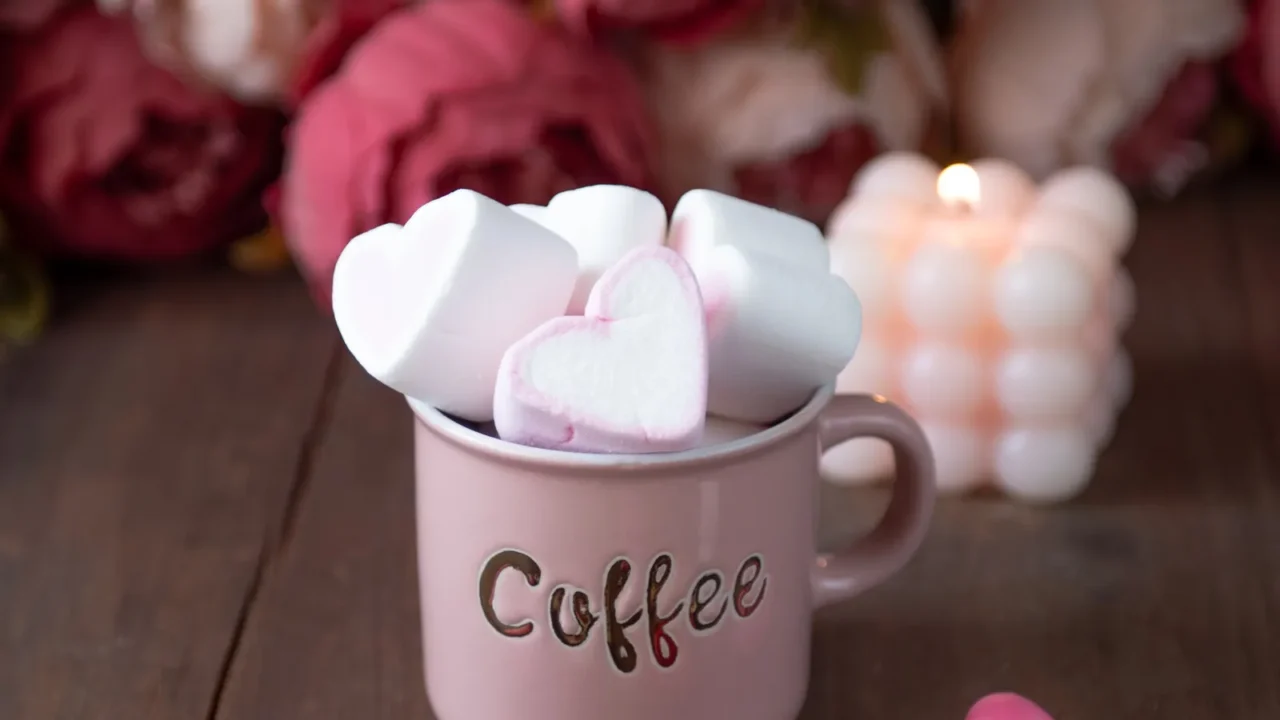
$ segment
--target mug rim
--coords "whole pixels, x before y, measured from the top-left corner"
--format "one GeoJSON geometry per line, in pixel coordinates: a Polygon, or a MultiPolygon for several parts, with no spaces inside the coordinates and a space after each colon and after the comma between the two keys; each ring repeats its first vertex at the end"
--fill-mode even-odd
{"type": "Polygon", "coordinates": [[[436,408],[410,397],[404,396],[417,422],[448,443],[488,458],[528,466],[552,467],[562,470],[653,472],[726,461],[758,452],[802,431],[811,424],[835,395],[835,383],[829,383],[816,391],[804,405],[785,420],[744,438],[709,446],[674,452],[645,454],[633,453],[620,454],[579,452],[532,447],[501,440],[472,429],[449,417],[436,408]]]}

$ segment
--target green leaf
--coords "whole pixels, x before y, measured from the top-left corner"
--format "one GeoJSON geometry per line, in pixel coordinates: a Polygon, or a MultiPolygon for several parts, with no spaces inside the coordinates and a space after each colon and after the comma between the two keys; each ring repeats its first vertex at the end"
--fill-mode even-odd
{"type": "Polygon", "coordinates": [[[1238,108],[1227,106],[1221,106],[1215,109],[1204,130],[1204,138],[1210,152],[1212,163],[1216,166],[1231,165],[1242,161],[1252,149],[1258,135],[1258,128],[1252,116],[1238,108]]]}
{"type": "Polygon", "coordinates": [[[844,7],[835,0],[803,0],[796,37],[801,46],[815,49],[823,55],[837,84],[850,95],[858,95],[861,91],[869,64],[877,56],[892,49],[892,39],[884,18],[874,2],[867,2],[859,8],[844,7]]]}
{"type": "Polygon", "coordinates": [[[49,283],[39,264],[8,245],[3,234],[3,221],[0,221],[0,340],[20,344],[25,344],[35,339],[44,327],[49,314],[51,293],[49,283]]]}

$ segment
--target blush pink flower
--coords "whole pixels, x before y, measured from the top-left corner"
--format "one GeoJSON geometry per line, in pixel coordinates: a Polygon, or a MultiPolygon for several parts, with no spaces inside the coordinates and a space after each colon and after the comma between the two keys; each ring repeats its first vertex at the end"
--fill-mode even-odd
{"type": "Polygon", "coordinates": [[[1113,170],[1131,185],[1172,194],[1215,161],[1208,137],[1220,82],[1214,67],[1238,45],[1246,25],[1243,10],[1237,3],[1214,0],[1108,0],[1102,3],[1043,0],[983,0],[965,14],[954,44],[953,65],[956,126],[964,149],[974,156],[996,156],[1011,160],[1039,179],[1070,165],[1084,164],[1113,170]]]}
{"type": "Polygon", "coordinates": [[[557,192],[583,185],[611,183],[649,187],[651,135],[640,94],[627,68],[605,51],[537,21],[519,7],[503,0],[437,0],[388,15],[351,50],[339,71],[303,99],[289,137],[290,155],[281,187],[280,212],[291,249],[320,300],[327,303],[334,264],[352,236],[386,222],[404,222],[421,205],[456,189],[469,188],[505,203],[544,203],[557,192]]]}
{"type": "Polygon", "coordinates": [[[662,136],[661,180],[665,197],[672,201],[693,188],[711,188],[822,223],[848,193],[853,178],[864,164],[883,150],[922,150],[931,123],[946,100],[941,57],[923,16],[908,5],[894,4],[905,10],[886,15],[890,41],[882,50],[870,52],[856,93],[834,75],[830,56],[817,47],[797,46],[789,31],[770,30],[691,48],[653,48],[643,65],[650,106],[662,136]]]}
{"type": "Polygon", "coordinates": [[[39,31],[3,42],[3,66],[13,69],[12,82],[0,89],[0,202],[15,231],[14,237],[50,254],[133,261],[163,259],[200,252],[229,241],[260,226],[265,219],[259,195],[279,167],[280,118],[272,112],[246,110],[224,97],[194,91],[144,58],[130,22],[102,16],[90,5],[61,13],[39,31]]]}
{"type": "Polygon", "coordinates": [[[318,16],[295,60],[285,94],[290,105],[295,106],[321,83],[337,72],[350,49],[385,16],[409,4],[413,0],[325,0],[325,11],[318,16]]]}

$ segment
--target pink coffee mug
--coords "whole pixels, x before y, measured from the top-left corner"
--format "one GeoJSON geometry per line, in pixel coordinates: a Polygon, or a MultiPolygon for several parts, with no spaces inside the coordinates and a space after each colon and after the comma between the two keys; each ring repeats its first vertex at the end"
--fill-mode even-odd
{"type": "Polygon", "coordinates": [[[419,573],[426,686],[439,720],[795,720],[804,702],[808,681],[812,616],[816,608],[850,598],[888,578],[908,561],[926,534],[935,496],[934,463],[920,427],[897,406],[871,396],[839,396],[826,387],[794,416],[753,436],[729,443],[673,454],[614,456],[543,450],[506,443],[462,426],[433,409],[414,402],[419,573]],[[898,475],[887,512],[873,531],[842,554],[818,555],[815,548],[819,450],[862,435],[883,438],[895,448],[898,475]]]}

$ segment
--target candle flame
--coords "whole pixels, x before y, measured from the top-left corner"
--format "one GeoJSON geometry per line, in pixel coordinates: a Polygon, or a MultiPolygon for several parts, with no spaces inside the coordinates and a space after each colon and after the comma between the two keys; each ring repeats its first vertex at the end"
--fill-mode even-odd
{"type": "Polygon", "coordinates": [[[979,176],[973,168],[966,164],[954,164],[944,169],[939,175],[937,183],[937,192],[943,203],[949,207],[956,208],[973,208],[979,203],[981,196],[981,190],[979,176]]]}

